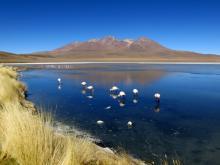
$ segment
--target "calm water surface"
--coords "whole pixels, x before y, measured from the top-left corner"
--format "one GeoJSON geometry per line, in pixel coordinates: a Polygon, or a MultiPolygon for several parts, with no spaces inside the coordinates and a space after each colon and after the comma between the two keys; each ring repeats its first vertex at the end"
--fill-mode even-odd
{"type": "Polygon", "coordinates": [[[55,115],[56,120],[85,131],[102,140],[104,144],[117,150],[124,150],[138,158],[145,160],[154,160],[158,162],[167,155],[168,159],[179,159],[185,164],[209,164],[214,165],[220,164],[219,160],[220,150],[220,65],[214,65],[120,65],[100,64],[101,65],[76,66],[72,66],[72,69],[32,69],[23,72],[22,80],[27,84],[29,92],[28,99],[36,103],[37,106],[43,107],[55,115]],[[109,90],[112,85],[116,85],[126,93],[125,107],[121,107],[117,99],[113,99],[110,95],[109,90]],[[85,81],[95,87],[93,99],[87,97],[91,94],[82,92],[81,81],[85,81]],[[157,91],[161,93],[161,101],[159,105],[154,102],[153,95],[157,91]],[[138,98],[133,97],[132,92],[132,88],[137,88],[140,93],[138,98]],[[61,77],[63,82],[62,86],[58,86],[57,77],[61,77]],[[96,124],[96,120],[102,120],[106,123],[101,126],[96,124]],[[132,128],[128,128],[127,121],[131,121],[135,124],[132,128]],[[105,108],[111,106],[110,110],[105,108]],[[136,104],[134,99],[138,101],[136,104]]]}

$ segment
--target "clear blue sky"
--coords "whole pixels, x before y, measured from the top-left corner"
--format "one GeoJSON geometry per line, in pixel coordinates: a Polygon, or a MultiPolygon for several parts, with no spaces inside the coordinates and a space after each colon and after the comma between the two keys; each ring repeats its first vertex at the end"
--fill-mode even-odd
{"type": "Polygon", "coordinates": [[[138,0],[78,0],[74,1],[60,0],[0,0],[0,50],[18,53],[25,53],[38,51],[49,50],[59,47],[75,40],[82,41],[93,38],[99,38],[108,35],[112,35],[118,38],[137,38],[141,36],[145,36],[154,40],[170,48],[181,50],[187,50],[205,53],[213,53],[220,54],[220,1],[216,0],[138,0]]]}

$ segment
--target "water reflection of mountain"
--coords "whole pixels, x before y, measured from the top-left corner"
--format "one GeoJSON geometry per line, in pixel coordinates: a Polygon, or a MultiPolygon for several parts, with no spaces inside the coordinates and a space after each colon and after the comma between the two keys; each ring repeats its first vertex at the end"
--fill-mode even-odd
{"type": "Polygon", "coordinates": [[[117,84],[118,83],[123,82],[127,85],[131,84],[135,82],[142,84],[147,84],[151,83],[151,82],[161,78],[161,77],[165,75],[165,72],[161,70],[142,70],[132,71],[128,70],[114,71],[106,71],[94,70],[86,71],[82,70],[78,73],[80,74],[66,74],[65,76],[68,78],[72,78],[77,79],[83,81],[88,81],[92,83],[95,83],[107,85],[117,84]]]}

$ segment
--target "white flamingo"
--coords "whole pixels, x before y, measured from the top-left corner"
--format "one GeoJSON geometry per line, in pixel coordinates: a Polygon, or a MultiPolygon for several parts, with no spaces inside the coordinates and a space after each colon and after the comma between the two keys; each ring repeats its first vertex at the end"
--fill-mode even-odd
{"type": "Polygon", "coordinates": [[[87,89],[91,91],[95,90],[94,89],[94,87],[92,86],[88,86],[87,89]]]}
{"type": "Polygon", "coordinates": [[[87,83],[83,81],[82,83],[81,81],[81,84],[82,86],[86,86],[87,84],[87,83]]]}
{"type": "Polygon", "coordinates": [[[100,125],[104,124],[104,121],[100,120],[99,121],[98,119],[97,124],[100,125]]]}
{"type": "Polygon", "coordinates": [[[155,93],[154,96],[155,100],[159,102],[160,101],[160,97],[161,97],[160,93],[155,93]]]}
{"type": "Polygon", "coordinates": [[[132,91],[134,95],[136,95],[140,92],[136,89],[132,89],[134,90],[132,91]]]}
{"type": "Polygon", "coordinates": [[[118,95],[118,97],[122,97],[121,98],[126,96],[126,95],[124,91],[120,91],[118,95]]]}
{"type": "Polygon", "coordinates": [[[108,106],[104,109],[108,110],[112,108],[111,106],[108,106]]]}
{"type": "Polygon", "coordinates": [[[60,85],[62,82],[61,78],[58,78],[57,80],[60,85]]]}
{"type": "Polygon", "coordinates": [[[113,86],[110,90],[110,92],[113,92],[118,90],[120,89],[116,86],[113,86]]]}
{"type": "Polygon", "coordinates": [[[128,121],[127,125],[130,127],[134,124],[130,121],[128,121]]]}

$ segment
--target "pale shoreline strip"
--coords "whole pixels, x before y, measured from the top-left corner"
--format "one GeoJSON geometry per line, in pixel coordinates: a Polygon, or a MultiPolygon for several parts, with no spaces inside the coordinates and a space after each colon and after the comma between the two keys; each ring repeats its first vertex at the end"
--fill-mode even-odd
{"type": "Polygon", "coordinates": [[[20,65],[66,65],[83,64],[154,64],[165,65],[169,64],[176,65],[220,65],[220,62],[99,62],[93,61],[90,61],[86,62],[49,62],[33,63],[0,63],[0,64],[5,65],[13,66],[20,65]]]}

